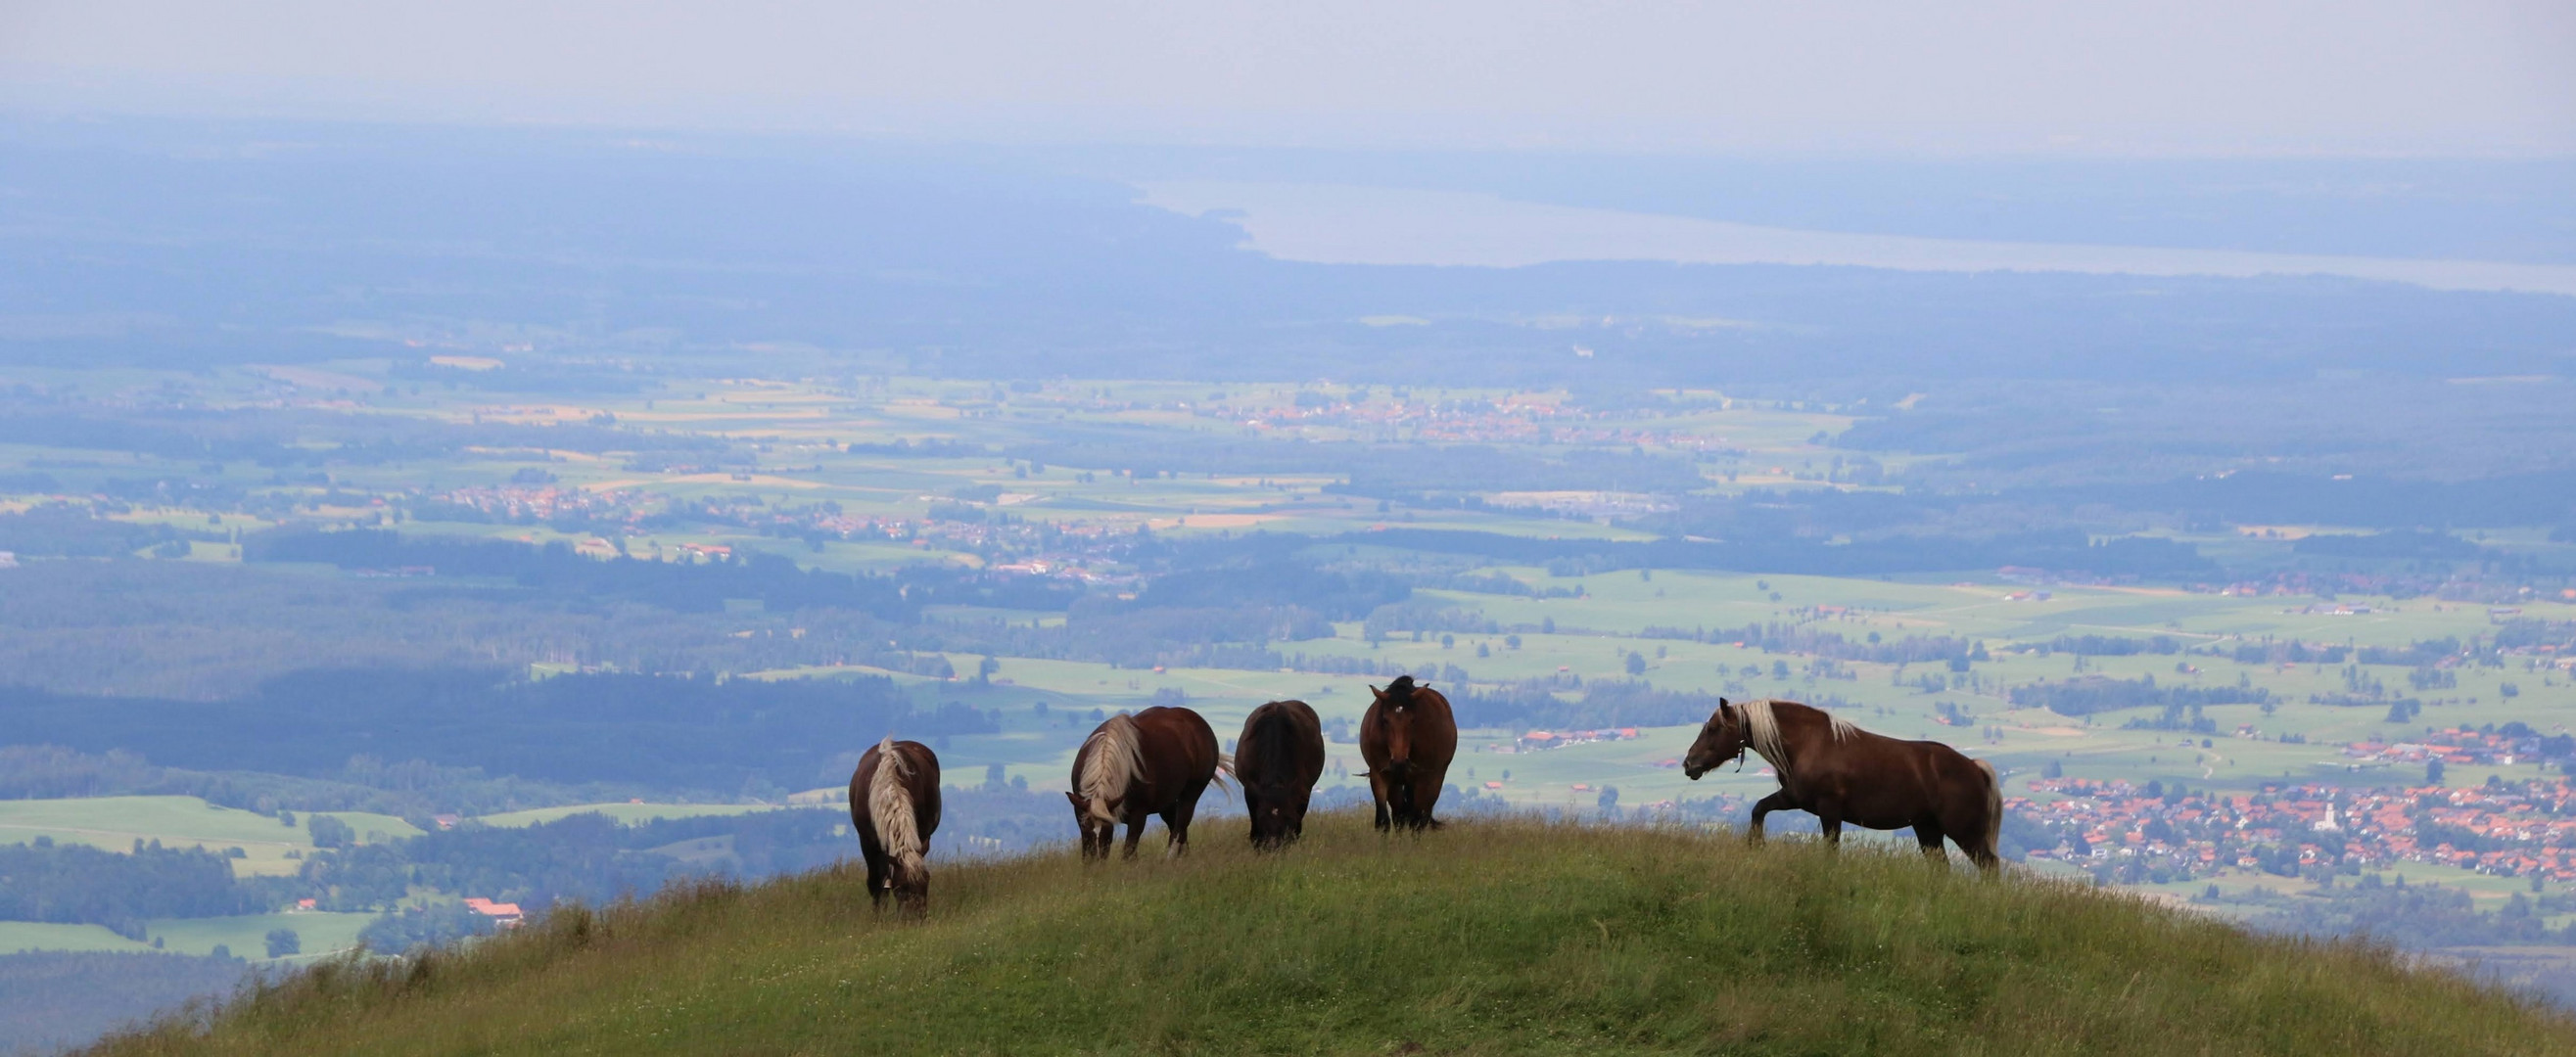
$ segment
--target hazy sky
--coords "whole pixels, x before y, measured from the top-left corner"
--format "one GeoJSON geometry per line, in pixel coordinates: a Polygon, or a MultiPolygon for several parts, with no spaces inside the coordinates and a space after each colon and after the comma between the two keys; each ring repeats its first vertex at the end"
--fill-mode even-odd
{"type": "Polygon", "coordinates": [[[1535,3],[1510,0],[1092,3],[1028,0],[867,3],[471,0],[0,0],[0,104],[18,108],[865,131],[987,140],[1195,141],[1338,146],[1512,146],[1742,152],[2189,154],[2576,153],[2576,3],[2570,0],[2006,2],[1535,3]]]}

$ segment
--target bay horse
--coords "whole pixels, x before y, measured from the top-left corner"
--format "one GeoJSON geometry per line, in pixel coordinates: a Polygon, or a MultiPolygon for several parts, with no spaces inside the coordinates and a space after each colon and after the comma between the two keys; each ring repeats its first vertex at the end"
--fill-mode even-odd
{"type": "Polygon", "coordinates": [[[1123,856],[1133,859],[1148,817],[1160,814],[1170,834],[1166,857],[1177,857],[1187,852],[1188,831],[1199,797],[1216,777],[1223,759],[1212,729],[1200,715],[1189,708],[1156,706],[1131,714],[1122,712],[1107,719],[1089,735],[1074,757],[1069,798],[1081,829],[1083,859],[1107,859],[1120,823],[1129,826],[1123,856]]]}
{"type": "Polygon", "coordinates": [[[2002,813],[1999,776],[1993,767],[1940,742],[1902,740],[1874,734],[1810,706],[1778,699],[1732,704],[1722,698],[1683,761],[1686,776],[1692,780],[1732,759],[1739,762],[1748,748],[1773,766],[1781,787],[1753,805],[1748,841],[1762,841],[1764,815],[1776,810],[1804,810],[1817,816],[1825,839],[1838,845],[1844,823],[1881,831],[1911,827],[1926,857],[1945,862],[1945,835],[1989,876],[2000,868],[1997,850],[2002,813]]]}
{"type": "Polygon", "coordinates": [[[941,822],[940,767],[934,751],[917,741],[896,741],[888,736],[862,754],[849,785],[849,798],[853,827],[859,837],[868,872],[868,891],[879,908],[888,894],[894,895],[898,909],[920,912],[925,909],[929,878],[925,858],[929,839],[941,822]]]}
{"type": "Polygon", "coordinates": [[[1302,701],[1289,700],[1264,703],[1248,715],[1234,751],[1234,771],[1250,813],[1250,840],[1257,849],[1276,849],[1296,840],[1302,834],[1302,823],[1314,787],[1322,774],[1326,753],[1320,722],[1312,708],[1302,701]]]}
{"type": "Polygon", "coordinates": [[[1382,690],[1372,685],[1373,702],[1365,712],[1358,735],[1360,752],[1366,764],[1375,807],[1374,826],[1383,831],[1393,826],[1413,829],[1438,828],[1432,813],[1457,747],[1457,727],[1445,696],[1405,675],[1398,677],[1382,690]]]}

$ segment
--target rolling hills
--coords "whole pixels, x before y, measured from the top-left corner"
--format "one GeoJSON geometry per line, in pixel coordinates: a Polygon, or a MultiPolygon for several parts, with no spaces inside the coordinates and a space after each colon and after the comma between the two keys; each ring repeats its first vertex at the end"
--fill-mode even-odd
{"type": "Polygon", "coordinates": [[[1096,1052],[2270,1053],[2563,1053],[2576,1051],[2576,1019],[2366,947],[2261,937],[2133,898],[2021,877],[1998,884],[1929,868],[1914,856],[1783,841],[1752,850],[1723,833],[1470,819],[1423,837],[1379,838],[1356,812],[1314,817],[1306,841],[1282,856],[1252,854],[1230,824],[1207,823],[1192,858],[1083,867],[1068,853],[936,866],[933,912],[921,923],[873,913],[854,869],[825,870],[752,888],[708,884],[610,908],[560,910],[542,925],[461,952],[330,965],[243,996],[199,1023],[172,1022],[101,1042],[94,1054],[1096,1052]]]}

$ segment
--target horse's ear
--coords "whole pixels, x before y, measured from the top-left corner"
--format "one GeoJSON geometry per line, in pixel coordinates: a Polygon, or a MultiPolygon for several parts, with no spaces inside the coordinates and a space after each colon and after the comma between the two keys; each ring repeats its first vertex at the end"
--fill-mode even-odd
{"type": "Polygon", "coordinates": [[[1368,686],[1374,696],[1382,698],[1385,692],[1379,687],[1373,684],[1368,686]]]}
{"type": "Polygon", "coordinates": [[[1728,700],[1721,696],[1719,703],[1718,716],[1732,723],[1732,707],[1728,700]]]}
{"type": "Polygon", "coordinates": [[[1082,810],[1086,807],[1085,803],[1081,796],[1076,792],[1068,791],[1065,795],[1074,808],[1078,810],[1082,810]]]}

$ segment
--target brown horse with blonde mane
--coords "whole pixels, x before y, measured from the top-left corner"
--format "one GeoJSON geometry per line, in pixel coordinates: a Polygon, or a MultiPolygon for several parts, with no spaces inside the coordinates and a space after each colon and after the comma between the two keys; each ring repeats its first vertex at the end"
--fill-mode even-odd
{"type": "Polygon", "coordinates": [[[1951,839],[1980,868],[1990,874],[1998,869],[1997,845],[2002,812],[1999,776],[1992,766],[1939,742],[1901,740],[1873,734],[1815,708],[1796,702],[1769,700],[1732,704],[1721,698],[1719,707],[1705,724],[1684,761],[1685,774],[1692,780],[1732,759],[1740,763],[1748,748],[1772,765],[1781,788],[1753,805],[1748,840],[1762,840],[1764,815],[1776,810],[1803,810],[1816,815],[1827,840],[1838,844],[1844,823],[1881,831],[1911,827],[1926,857],[1944,860],[1943,839],[1951,839]]]}
{"type": "Polygon", "coordinates": [[[1457,747],[1457,729],[1449,703],[1443,695],[1406,675],[1397,677],[1384,690],[1371,686],[1375,699],[1363,716],[1358,738],[1375,805],[1374,825],[1383,831],[1391,826],[1414,829],[1439,827],[1432,814],[1457,747]]]}
{"type": "Polygon", "coordinates": [[[1160,814],[1169,832],[1168,858],[1186,853],[1189,827],[1199,798],[1217,775],[1223,759],[1212,729],[1198,713],[1186,708],[1156,706],[1131,714],[1122,712],[1101,723],[1082,744],[1074,760],[1069,798],[1081,830],[1084,859],[1107,859],[1119,824],[1128,825],[1124,857],[1133,858],[1148,818],[1160,814]]]}
{"type": "Polygon", "coordinates": [[[1321,776],[1327,754],[1318,716],[1305,702],[1292,700],[1264,703],[1248,715],[1234,751],[1234,773],[1241,786],[1250,816],[1250,839],[1255,848],[1275,849],[1299,839],[1313,788],[1321,776]]]}
{"type": "Polygon", "coordinates": [[[918,913],[925,909],[929,878],[926,857],[928,841],[941,819],[940,770],[936,754],[924,744],[886,738],[862,754],[849,786],[852,824],[859,837],[868,872],[868,888],[873,901],[881,907],[886,895],[894,895],[898,908],[918,913]]]}

